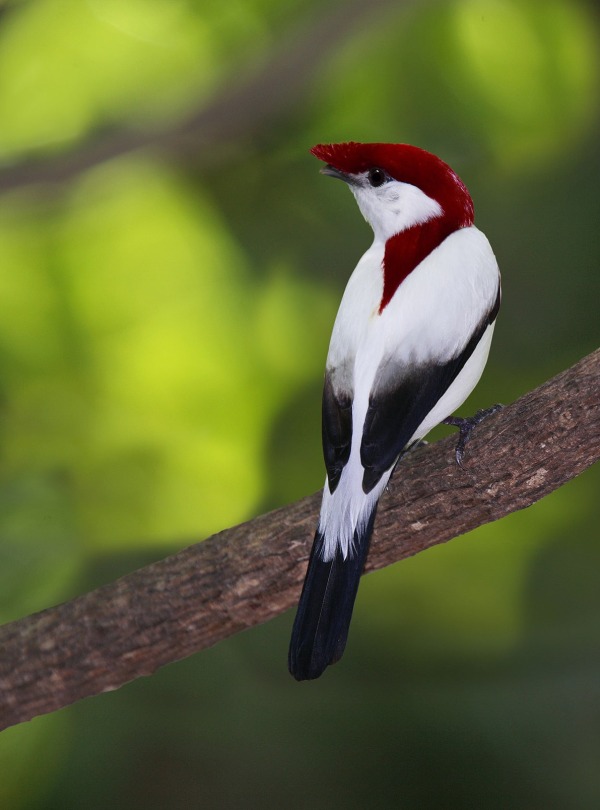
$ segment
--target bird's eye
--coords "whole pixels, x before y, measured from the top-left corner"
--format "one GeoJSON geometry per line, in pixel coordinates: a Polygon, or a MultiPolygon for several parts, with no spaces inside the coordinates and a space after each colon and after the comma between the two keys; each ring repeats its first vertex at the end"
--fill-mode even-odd
{"type": "Polygon", "coordinates": [[[368,181],[372,187],[378,187],[382,185],[386,182],[388,178],[384,170],[378,167],[374,167],[369,170],[368,175],[368,181]]]}

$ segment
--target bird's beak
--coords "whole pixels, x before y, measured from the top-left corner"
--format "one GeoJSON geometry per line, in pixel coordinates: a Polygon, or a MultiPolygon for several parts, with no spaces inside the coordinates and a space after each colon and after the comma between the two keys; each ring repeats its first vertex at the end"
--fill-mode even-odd
{"type": "Polygon", "coordinates": [[[341,180],[351,185],[355,183],[355,180],[353,176],[342,171],[336,168],[329,164],[328,164],[320,169],[320,173],[324,175],[333,177],[341,180]]]}

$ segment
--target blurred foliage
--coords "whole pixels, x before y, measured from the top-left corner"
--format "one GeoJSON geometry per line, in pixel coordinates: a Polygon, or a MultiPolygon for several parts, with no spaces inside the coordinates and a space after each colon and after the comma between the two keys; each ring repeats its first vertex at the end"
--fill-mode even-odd
{"type": "Polygon", "coordinates": [[[455,2],[415,5],[404,25],[369,26],[358,40],[352,39],[333,60],[328,81],[322,84],[318,112],[311,123],[316,137],[322,137],[323,119],[333,140],[342,139],[359,125],[358,140],[381,140],[381,129],[402,133],[407,141],[429,140],[432,149],[455,150],[472,158],[490,160],[514,170],[525,164],[547,161],[585,131],[596,112],[598,42],[585,7],[572,3],[532,0],[516,3],[499,0],[459,0],[455,2]],[[357,74],[356,63],[367,65],[357,74]],[[424,103],[424,99],[435,99],[435,103],[424,103]]]}
{"type": "Polygon", "coordinates": [[[231,74],[240,60],[258,54],[267,44],[265,21],[259,4],[232,0],[225,5],[217,2],[194,3],[183,0],[34,0],[8,16],[4,24],[0,54],[0,120],[4,121],[0,137],[0,154],[7,158],[31,150],[48,150],[73,144],[93,130],[134,118],[146,122],[183,112],[191,104],[208,98],[224,77],[231,74]]]}
{"type": "MultiPolygon", "coordinates": [[[[46,488],[71,495],[69,518],[82,544],[98,547],[157,542],[180,544],[184,536],[204,535],[247,517],[264,493],[264,438],[275,415],[299,383],[319,375],[322,361],[314,327],[324,335],[334,314],[335,300],[325,291],[294,278],[285,266],[270,268],[263,280],[253,280],[217,211],[198,189],[193,192],[159,164],[129,158],[89,172],[69,190],[59,208],[45,217],[38,207],[8,195],[0,242],[6,250],[2,263],[7,272],[1,309],[4,352],[14,367],[12,377],[4,376],[5,474],[13,486],[18,473],[45,481],[46,488]],[[314,328],[306,334],[303,313],[310,311],[314,328]],[[14,272],[20,259],[26,273],[14,272]]],[[[30,510],[35,492],[20,507],[30,510]]]]}
{"type": "MultiPolygon", "coordinates": [[[[510,401],[595,348],[598,334],[598,21],[593,7],[574,0],[462,0],[402,5],[348,6],[324,50],[306,52],[306,78],[274,115],[219,144],[198,129],[198,155],[183,154],[168,135],[239,81],[248,81],[331,13],[314,2],[155,0],[20,0],[0,8],[0,173],[26,162],[32,174],[60,154],[75,166],[62,185],[21,184],[0,197],[0,618],[7,621],[63,600],[190,541],[318,489],[324,476],[320,447],[320,386],[330,330],[344,283],[371,237],[349,194],[320,177],[306,149],[315,142],[346,139],[412,141],[446,158],[466,180],[503,271],[504,300],[489,367],[465,412],[499,400],[510,401]],[[105,161],[90,160],[90,149],[110,132],[144,133],[162,128],[161,150],[137,150],[105,161]]],[[[0,734],[0,808],[210,807],[595,808],[600,803],[599,742],[598,470],[594,469],[533,508],[364,579],[346,657],[316,685],[298,686],[285,672],[289,615],[128,687],[0,734]]]]}

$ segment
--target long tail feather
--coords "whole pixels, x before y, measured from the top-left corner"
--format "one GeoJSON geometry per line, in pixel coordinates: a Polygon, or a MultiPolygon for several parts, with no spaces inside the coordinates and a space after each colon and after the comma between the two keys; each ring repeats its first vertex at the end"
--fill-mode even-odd
{"type": "Polygon", "coordinates": [[[310,557],[306,576],[292,632],[288,663],[290,672],[298,681],[318,678],[329,665],[337,662],[343,654],[359,583],[367,555],[376,512],[376,506],[362,531],[355,530],[353,548],[345,560],[339,550],[331,561],[323,561],[324,535],[317,530],[310,557]]]}

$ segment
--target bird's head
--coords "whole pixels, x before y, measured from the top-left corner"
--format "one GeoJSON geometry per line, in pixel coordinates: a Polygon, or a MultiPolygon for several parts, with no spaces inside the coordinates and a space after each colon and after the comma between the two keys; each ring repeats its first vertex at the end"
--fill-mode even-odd
{"type": "Polygon", "coordinates": [[[474,216],[473,203],[465,185],[450,167],[436,156],[415,146],[400,144],[346,142],[338,144],[320,144],[311,149],[312,154],[327,164],[321,171],[325,174],[341,179],[348,183],[365,218],[373,228],[376,238],[385,241],[396,234],[434,219],[443,219],[453,229],[472,225],[474,216]]]}

